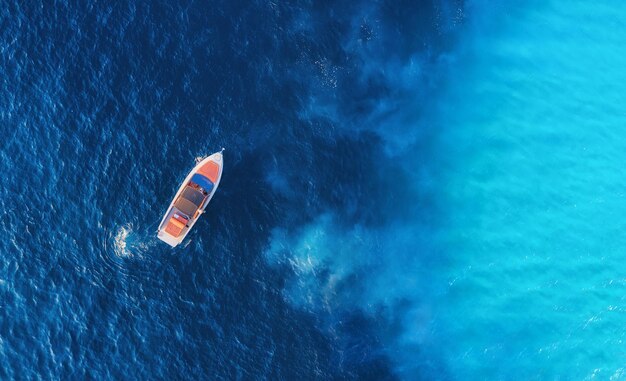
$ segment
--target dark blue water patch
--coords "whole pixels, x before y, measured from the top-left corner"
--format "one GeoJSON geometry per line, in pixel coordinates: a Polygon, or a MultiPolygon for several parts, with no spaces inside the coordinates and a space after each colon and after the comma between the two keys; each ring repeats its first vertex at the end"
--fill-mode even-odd
{"type": "Polygon", "coordinates": [[[382,137],[356,127],[369,124],[380,100],[403,97],[395,79],[383,74],[387,58],[405,60],[417,51],[442,49],[440,20],[449,18],[435,2],[397,3],[337,2],[297,2],[278,4],[260,2],[106,3],[101,2],[9,3],[3,10],[0,59],[2,113],[2,190],[2,291],[6,307],[0,311],[2,378],[127,379],[393,379],[394,370],[381,344],[378,318],[348,309],[346,324],[325,322],[343,316],[320,316],[314,311],[303,311],[285,301],[282,291],[292,274],[289,269],[268,267],[263,254],[273,227],[303,225],[331,209],[343,225],[381,226],[404,215],[403,204],[416,208],[428,203],[406,203],[407,172],[387,160],[382,137]],[[183,247],[172,250],[155,240],[156,223],[196,157],[223,147],[227,147],[224,179],[213,202],[183,247]],[[315,97],[336,111],[333,115],[307,114],[315,97]]]}
{"type": "MultiPolygon", "coordinates": [[[[291,219],[286,225],[295,227],[309,222],[320,214],[331,208],[348,225],[359,223],[370,225],[380,225],[388,221],[385,216],[397,214],[409,182],[404,173],[389,162],[382,149],[380,138],[371,133],[363,133],[352,137],[335,133],[328,136],[312,133],[315,129],[332,130],[332,126],[322,122],[316,123],[313,129],[296,129],[292,131],[293,141],[285,142],[266,156],[273,158],[264,162],[262,171],[280,174],[281,179],[288,184],[288,191],[278,190],[279,199],[277,203],[284,213],[282,220],[291,219]],[[300,164],[296,168],[293,164],[294,160],[300,164]]],[[[269,179],[269,186],[273,188],[275,179],[269,179]]],[[[405,205],[416,204],[412,202],[405,205]]]]}

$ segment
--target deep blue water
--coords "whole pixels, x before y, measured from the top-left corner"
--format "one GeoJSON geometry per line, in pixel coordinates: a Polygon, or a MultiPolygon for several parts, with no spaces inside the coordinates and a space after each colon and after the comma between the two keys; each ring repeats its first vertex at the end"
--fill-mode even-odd
{"type": "Polygon", "coordinates": [[[626,321],[624,297],[624,181],[620,165],[625,159],[626,8],[613,2],[489,2],[481,0],[232,2],[0,2],[0,256],[0,379],[345,380],[624,379],[626,321]],[[183,245],[173,249],[156,239],[156,228],[175,191],[198,157],[217,151],[226,147],[224,176],[214,199],[183,245]]]}
{"type": "Polygon", "coordinates": [[[378,331],[379,319],[350,306],[332,315],[292,305],[284,290],[297,275],[291,267],[268,261],[266,254],[274,229],[304,226],[331,210],[344,225],[384,226],[396,212],[392,199],[403,179],[390,179],[381,169],[402,171],[387,163],[385,144],[374,128],[429,86],[423,68],[434,64],[460,18],[457,4],[435,2],[300,1],[290,2],[57,2],[3,2],[0,26],[0,97],[2,209],[1,240],[0,379],[394,379],[393,364],[378,331]],[[173,250],[156,239],[155,228],[178,185],[198,157],[215,151],[226,146],[224,176],[216,197],[185,245],[173,250]],[[396,70],[407,70],[408,83],[398,84],[396,70]]]}

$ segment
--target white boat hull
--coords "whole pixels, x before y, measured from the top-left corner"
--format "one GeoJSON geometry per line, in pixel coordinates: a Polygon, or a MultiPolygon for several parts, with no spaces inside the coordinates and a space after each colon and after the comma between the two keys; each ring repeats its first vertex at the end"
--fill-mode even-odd
{"type": "Polygon", "coordinates": [[[182,242],[203,213],[216,191],[219,185],[221,179],[223,167],[223,157],[222,152],[217,152],[205,158],[196,165],[188,175],[183,182],[169,206],[159,225],[158,233],[157,235],[159,239],[173,247],[176,246],[182,242]],[[215,162],[219,167],[217,175],[217,180],[213,182],[213,187],[203,202],[197,210],[194,216],[189,216],[190,218],[178,236],[174,236],[166,231],[166,228],[170,219],[176,212],[175,204],[193,177],[198,171],[211,161],[215,162]]]}

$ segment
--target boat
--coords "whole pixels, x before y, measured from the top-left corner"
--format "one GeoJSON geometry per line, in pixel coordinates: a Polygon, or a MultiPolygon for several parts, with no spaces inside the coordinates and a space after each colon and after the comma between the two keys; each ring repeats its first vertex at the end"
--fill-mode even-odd
{"type": "Polygon", "coordinates": [[[182,242],[199,218],[204,212],[208,204],[212,198],[221,180],[223,165],[223,150],[200,160],[187,176],[178,190],[173,200],[169,206],[158,228],[158,238],[173,247],[175,247],[182,242]]]}

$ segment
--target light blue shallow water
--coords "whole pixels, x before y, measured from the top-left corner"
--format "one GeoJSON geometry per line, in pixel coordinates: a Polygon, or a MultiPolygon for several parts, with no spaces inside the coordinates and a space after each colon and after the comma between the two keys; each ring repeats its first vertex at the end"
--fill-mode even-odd
{"type": "Polygon", "coordinates": [[[445,94],[439,101],[437,113],[445,131],[440,151],[449,153],[443,194],[449,219],[441,239],[450,263],[442,270],[450,286],[439,300],[437,321],[442,325],[434,333],[454,374],[459,377],[519,379],[626,378],[626,282],[624,262],[626,248],[626,177],[622,168],[626,155],[626,54],[626,6],[609,1],[591,2],[536,2],[507,12],[491,24],[474,25],[453,68],[445,94]]]}
{"type": "Polygon", "coordinates": [[[442,84],[419,107],[421,116],[379,129],[388,144],[393,159],[410,181],[390,170],[388,177],[404,189],[391,200],[402,208],[385,227],[344,226],[333,220],[332,213],[326,214],[286,242],[282,231],[276,231],[269,257],[273,258],[288,246],[299,275],[287,295],[298,305],[324,309],[336,317],[346,305],[356,306],[381,323],[382,340],[400,376],[412,380],[425,368],[443,379],[626,379],[626,280],[624,262],[626,251],[626,176],[622,169],[626,156],[626,6],[613,2],[530,2],[524,5],[498,4],[476,1],[469,3],[467,24],[454,50],[441,59],[442,84]],[[319,275],[320,268],[330,268],[329,274],[319,275]],[[410,135],[416,125],[421,136],[410,135]]]}

